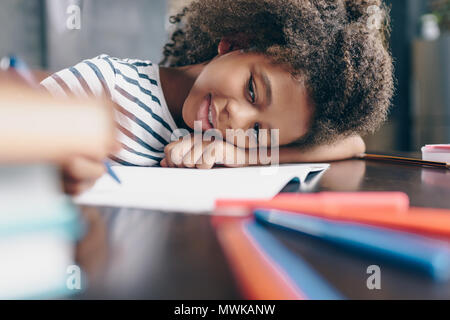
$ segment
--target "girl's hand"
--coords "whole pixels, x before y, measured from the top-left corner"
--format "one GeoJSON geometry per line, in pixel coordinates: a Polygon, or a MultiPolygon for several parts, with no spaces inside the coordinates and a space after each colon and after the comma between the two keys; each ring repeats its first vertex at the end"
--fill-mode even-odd
{"type": "Polygon", "coordinates": [[[229,167],[239,167],[248,165],[248,152],[244,149],[239,148],[222,140],[208,141],[195,141],[194,136],[185,137],[178,141],[173,142],[165,147],[165,157],[160,164],[163,167],[194,168],[205,169],[210,169],[215,165],[223,165],[229,167]]]}
{"type": "Polygon", "coordinates": [[[120,151],[121,147],[120,143],[117,140],[111,139],[103,150],[99,148],[97,154],[84,155],[71,156],[71,157],[61,162],[61,168],[64,191],[71,195],[77,195],[92,187],[95,183],[106,171],[104,161],[110,154],[114,154],[120,151]]]}
{"type": "Polygon", "coordinates": [[[64,191],[69,194],[73,195],[77,195],[83,192],[93,186],[96,180],[104,174],[106,170],[105,166],[103,162],[99,160],[94,160],[79,156],[72,158],[64,163],[63,162],[62,169],[64,191]]]}

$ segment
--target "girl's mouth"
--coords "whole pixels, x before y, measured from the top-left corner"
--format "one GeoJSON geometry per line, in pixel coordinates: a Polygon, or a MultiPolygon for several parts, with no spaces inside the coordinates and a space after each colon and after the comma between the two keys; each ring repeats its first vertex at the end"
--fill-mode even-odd
{"type": "Polygon", "coordinates": [[[206,95],[200,106],[198,110],[197,117],[197,121],[201,121],[202,129],[204,131],[211,129],[214,129],[216,125],[216,114],[217,114],[213,104],[212,96],[213,95],[210,94],[206,95]]]}
{"type": "Polygon", "coordinates": [[[211,103],[209,107],[208,118],[209,123],[213,128],[214,126],[212,112],[212,108],[211,103]]]}

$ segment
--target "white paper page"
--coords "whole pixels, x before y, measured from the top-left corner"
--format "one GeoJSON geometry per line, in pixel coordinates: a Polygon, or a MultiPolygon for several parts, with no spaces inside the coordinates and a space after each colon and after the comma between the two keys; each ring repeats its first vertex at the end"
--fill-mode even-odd
{"type": "Polygon", "coordinates": [[[115,182],[108,174],[99,179],[93,188],[74,199],[77,204],[150,209],[157,210],[193,213],[203,213],[213,211],[215,199],[266,199],[274,197],[290,180],[296,177],[303,183],[309,173],[327,169],[329,164],[297,164],[272,167],[222,168],[208,170],[152,167],[132,167],[116,166],[112,168],[121,180],[122,184],[115,182]]]}

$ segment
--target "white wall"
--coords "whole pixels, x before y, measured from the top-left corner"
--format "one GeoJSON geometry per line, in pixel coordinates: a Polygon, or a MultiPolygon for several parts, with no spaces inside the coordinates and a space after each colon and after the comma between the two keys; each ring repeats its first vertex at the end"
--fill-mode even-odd
{"type": "Polygon", "coordinates": [[[166,0],[160,0],[46,0],[47,32],[47,61],[49,70],[57,70],[75,64],[84,59],[93,57],[103,53],[122,58],[133,58],[148,59],[158,63],[162,56],[162,48],[166,40],[165,24],[166,16],[166,0]],[[67,19],[71,16],[66,12],[70,4],[80,5],[81,11],[81,30],[69,30],[66,26],[67,19]]]}
{"type": "Polygon", "coordinates": [[[42,36],[42,21],[41,17],[42,9],[42,1],[38,0],[0,0],[0,57],[10,54],[16,54],[22,56],[32,67],[38,67],[42,65],[44,56],[42,54],[43,49],[42,36]]]}

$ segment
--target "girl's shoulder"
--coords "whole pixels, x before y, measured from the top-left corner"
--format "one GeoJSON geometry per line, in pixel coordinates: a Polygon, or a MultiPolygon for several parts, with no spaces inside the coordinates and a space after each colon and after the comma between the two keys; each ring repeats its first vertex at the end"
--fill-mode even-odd
{"type": "Polygon", "coordinates": [[[137,86],[140,92],[146,93],[153,87],[158,86],[159,68],[158,64],[153,64],[150,60],[132,59],[128,58],[124,59],[115,57],[106,54],[102,54],[92,58],[86,59],[75,65],[57,72],[41,82],[41,85],[54,94],[66,95],[95,96],[104,96],[113,97],[118,86],[132,91],[136,89],[132,86],[137,86]]]}
{"type": "Polygon", "coordinates": [[[129,82],[144,81],[150,82],[150,85],[158,86],[157,79],[159,76],[159,64],[154,64],[151,60],[146,60],[127,58],[122,58],[112,57],[106,54],[102,54],[90,60],[93,61],[99,61],[99,63],[103,63],[103,65],[112,71],[115,77],[119,76],[117,81],[125,81],[129,82]]]}
{"type": "Polygon", "coordinates": [[[98,56],[92,59],[94,59],[94,60],[98,59],[111,61],[112,63],[116,63],[133,66],[136,67],[150,67],[154,66],[153,62],[149,60],[145,60],[130,58],[122,58],[112,57],[106,54],[102,54],[98,56]]]}

